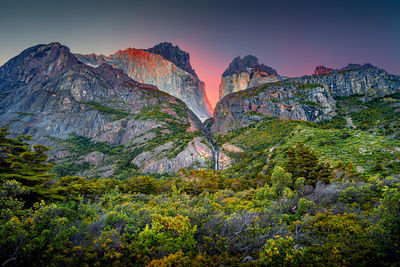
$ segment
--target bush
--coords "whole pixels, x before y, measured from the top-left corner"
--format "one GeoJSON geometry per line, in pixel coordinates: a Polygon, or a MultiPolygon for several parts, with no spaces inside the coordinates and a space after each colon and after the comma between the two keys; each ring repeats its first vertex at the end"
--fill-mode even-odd
{"type": "Polygon", "coordinates": [[[302,258],[304,254],[305,249],[295,244],[293,237],[281,237],[277,235],[272,239],[267,240],[264,248],[260,254],[260,262],[267,266],[300,266],[302,262],[302,258]]]}

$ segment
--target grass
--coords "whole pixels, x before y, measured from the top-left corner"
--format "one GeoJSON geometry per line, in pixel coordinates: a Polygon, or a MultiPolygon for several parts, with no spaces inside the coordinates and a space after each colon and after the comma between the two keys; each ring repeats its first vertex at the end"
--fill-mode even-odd
{"type": "Polygon", "coordinates": [[[80,102],[80,104],[83,104],[91,106],[91,108],[98,111],[103,114],[111,116],[114,120],[119,120],[125,118],[129,115],[129,113],[121,110],[106,106],[99,102],[91,101],[87,102],[80,102]]]}

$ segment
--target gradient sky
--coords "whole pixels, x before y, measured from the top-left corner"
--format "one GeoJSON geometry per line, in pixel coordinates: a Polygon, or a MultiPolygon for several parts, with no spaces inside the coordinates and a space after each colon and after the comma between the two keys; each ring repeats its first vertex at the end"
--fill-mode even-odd
{"type": "Polygon", "coordinates": [[[0,66],[26,48],[37,44],[58,41],[67,46],[75,53],[99,53],[108,55],[128,47],[147,48],[164,41],[172,42],[190,53],[192,64],[198,75],[206,84],[207,94],[213,107],[218,99],[218,88],[222,73],[234,57],[252,54],[258,57],[261,62],[276,69],[280,75],[297,76],[312,73],[316,65],[340,68],[350,63],[371,63],[393,74],[400,74],[400,1],[379,0],[349,1],[340,0],[298,1],[280,0],[268,1],[231,1],[149,0],[138,1],[118,0],[103,1],[99,0],[0,0],[0,66]]]}

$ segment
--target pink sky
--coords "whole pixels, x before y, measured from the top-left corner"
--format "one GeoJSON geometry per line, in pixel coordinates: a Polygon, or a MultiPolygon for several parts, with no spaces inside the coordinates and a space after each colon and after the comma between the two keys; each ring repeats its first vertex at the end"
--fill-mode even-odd
{"type": "Polygon", "coordinates": [[[205,88],[208,99],[213,108],[214,108],[219,99],[219,85],[221,81],[222,74],[229,64],[229,63],[218,62],[217,60],[206,53],[198,49],[194,48],[190,53],[190,58],[191,64],[199,78],[205,83],[205,88]]]}
{"type": "Polygon", "coordinates": [[[203,61],[196,57],[191,56],[191,60],[192,66],[195,70],[200,79],[205,83],[205,90],[209,101],[213,108],[214,108],[219,99],[219,86],[221,79],[222,74],[224,70],[213,66],[203,61]]]}

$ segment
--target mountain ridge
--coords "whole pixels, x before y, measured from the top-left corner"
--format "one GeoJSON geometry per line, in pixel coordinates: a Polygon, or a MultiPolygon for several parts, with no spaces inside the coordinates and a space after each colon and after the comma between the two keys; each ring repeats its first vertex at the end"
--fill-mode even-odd
{"type": "Polygon", "coordinates": [[[270,116],[285,119],[290,119],[312,121],[319,121],[332,118],[335,116],[336,105],[334,98],[355,95],[363,95],[367,98],[382,97],[396,92],[400,90],[400,76],[392,75],[381,69],[367,63],[363,65],[357,64],[350,64],[342,69],[319,75],[306,75],[301,77],[289,78],[280,81],[265,83],[258,86],[241,90],[224,96],[217,104],[214,111],[214,118],[215,122],[212,127],[212,132],[227,132],[255,122],[265,116],[270,116]]]}
{"type": "Polygon", "coordinates": [[[113,67],[122,69],[128,76],[137,81],[155,85],[161,90],[166,92],[184,101],[193,112],[203,121],[212,116],[213,110],[208,100],[205,90],[205,84],[196,75],[190,64],[188,53],[169,43],[162,43],[150,49],[142,49],[128,48],[124,50],[120,50],[109,56],[90,54],[88,55],[74,54],[80,61],[91,66],[96,66],[104,62],[112,65],[113,67]],[[181,65],[184,69],[180,68],[181,65]]]}
{"type": "Polygon", "coordinates": [[[284,79],[284,77],[279,76],[276,70],[268,66],[259,63],[258,58],[252,55],[246,55],[243,59],[239,56],[233,59],[226,70],[223,72],[219,89],[219,98],[220,100],[225,96],[231,93],[235,92],[256,86],[269,82],[273,82],[278,81],[284,79]]]}
{"type": "Polygon", "coordinates": [[[194,113],[180,100],[158,89],[154,86],[137,82],[128,77],[123,71],[104,63],[95,68],[86,65],[77,60],[67,47],[52,43],[48,45],[40,45],[26,50],[12,59],[0,68],[0,81],[7,80],[22,81],[10,88],[5,82],[0,83],[0,92],[3,96],[0,102],[1,126],[8,125],[15,134],[32,134],[34,142],[54,146],[51,158],[66,170],[75,168],[85,173],[72,173],[90,177],[94,175],[107,176],[120,174],[133,169],[149,173],[175,172],[184,167],[206,166],[212,159],[212,153],[201,123],[194,113]],[[97,152],[102,153],[95,158],[102,158],[102,164],[95,164],[88,152],[97,152]],[[94,147],[94,150],[86,149],[76,150],[77,141],[85,143],[87,147],[94,147]],[[89,160],[83,165],[76,163],[82,161],[82,156],[89,160]],[[114,148],[118,148],[120,152],[115,155],[114,148]],[[104,147],[99,151],[95,147],[104,147]],[[155,149],[159,152],[151,154],[155,149]],[[127,163],[120,165],[122,161],[127,163]]]}

